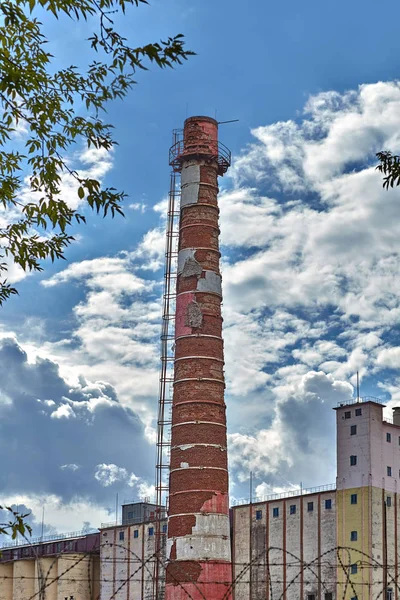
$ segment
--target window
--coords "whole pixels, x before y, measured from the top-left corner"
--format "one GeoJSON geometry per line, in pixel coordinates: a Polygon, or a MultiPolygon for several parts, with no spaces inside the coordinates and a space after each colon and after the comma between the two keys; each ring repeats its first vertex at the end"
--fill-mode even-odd
{"type": "Polygon", "coordinates": [[[273,508],[273,517],[279,517],[279,509],[280,508],[277,507],[273,508]]]}
{"type": "Polygon", "coordinates": [[[387,476],[390,477],[392,476],[392,468],[391,466],[387,466],[387,476]]]}
{"type": "Polygon", "coordinates": [[[351,425],[350,430],[350,434],[352,435],[356,435],[357,431],[357,425],[351,425]]]}
{"type": "Polygon", "coordinates": [[[357,494],[351,494],[351,504],[353,505],[357,504],[357,494]]]}
{"type": "Polygon", "coordinates": [[[386,441],[390,443],[391,443],[391,433],[387,432],[386,435],[386,441]]]}
{"type": "Polygon", "coordinates": [[[133,511],[129,511],[127,515],[127,518],[130,520],[134,519],[133,518],[133,511]]]}
{"type": "Polygon", "coordinates": [[[256,520],[261,520],[262,518],[262,510],[257,510],[256,513],[256,520]]]}
{"type": "Polygon", "coordinates": [[[351,417],[351,411],[347,411],[344,413],[345,419],[350,419],[351,417]]]}
{"type": "Polygon", "coordinates": [[[315,600],[315,595],[313,594],[308,594],[307,596],[307,600],[315,600]]]}
{"type": "Polygon", "coordinates": [[[333,596],[332,593],[325,593],[324,600],[333,600],[333,596]]]}
{"type": "Polygon", "coordinates": [[[350,458],[350,466],[356,466],[357,464],[357,456],[355,455],[351,455],[350,458]]]}
{"type": "Polygon", "coordinates": [[[357,574],[357,564],[352,564],[351,567],[351,574],[357,574]]]}
{"type": "Polygon", "coordinates": [[[355,416],[361,416],[362,414],[362,409],[360,408],[356,408],[355,411],[355,416]]]}
{"type": "Polygon", "coordinates": [[[387,507],[391,507],[391,498],[389,495],[386,499],[386,505],[387,507]]]}
{"type": "Polygon", "coordinates": [[[307,505],[307,510],[308,512],[312,512],[314,507],[313,504],[313,502],[308,502],[307,505]]]}
{"type": "Polygon", "coordinates": [[[167,533],[167,524],[164,524],[162,527],[162,531],[163,533],[167,533]]]}
{"type": "Polygon", "coordinates": [[[399,447],[400,445],[400,435],[399,437],[399,447]]]}
{"type": "Polygon", "coordinates": [[[61,543],[57,543],[56,547],[56,551],[57,553],[61,552],[61,543]]]}
{"type": "Polygon", "coordinates": [[[386,600],[393,600],[393,589],[391,588],[387,588],[386,593],[386,600]]]}
{"type": "Polygon", "coordinates": [[[290,505],[290,514],[292,515],[296,514],[296,505],[290,505]]]}
{"type": "Polygon", "coordinates": [[[358,600],[358,598],[359,597],[355,596],[350,599],[352,600],[358,600]]]}
{"type": "Polygon", "coordinates": [[[350,540],[353,541],[357,541],[358,537],[357,531],[351,531],[350,540]]]}
{"type": "Polygon", "coordinates": [[[122,541],[124,540],[124,531],[120,531],[119,534],[119,540],[122,541]]]}
{"type": "Polygon", "coordinates": [[[148,532],[149,536],[153,536],[154,534],[154,529],[153,527],[149,527],[148,532]]]}
{"type": "Polygon", "coordinates": [[[134,530],[134,538],[138,538],[139,536],[139,532],[138,530],[134,530]]]}
{"type": "Polygon", "coordinates": [[[326,499],[325,502],[325,509],[331,509],[332,507],[332,500],[330,499],[326,499]]]}

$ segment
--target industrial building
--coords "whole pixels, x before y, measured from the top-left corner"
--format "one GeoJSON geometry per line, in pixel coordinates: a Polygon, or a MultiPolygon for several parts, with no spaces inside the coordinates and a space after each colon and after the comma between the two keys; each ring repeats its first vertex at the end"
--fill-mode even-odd
{"type": "Polygon", "coordinates": [[[39,600],[72,600],[98,600],[100,592],[100,533],[78,533],[61,536],[49,536],[27,543],[23,541],[1,549],[0,564],[0,600],[31,600],[35,597],[39,600]]]}
{"type": "Polygon", "coordinates": [[[400,538],[399,507],[400,461],[400,408],[394,408],[393,421],[383,416],[384,405],[379,399],[366,398],[348,403],[342,403],[336,408],[337,426],[337,484],[315,489],[289,493],[233,508],[232,532],[234,600],[251,600],[279,598],[283,600],[376,600],[398,600],[400,538]]]}
{"type": "MultiPolygon", "coordinates": [[[[165,546],[158,557],[156,549],[156,531],[155,512],[156,506],[147,502],[140,502],[122,505],[122,519],[121,523],[102,524],[100,530],[100,600],[108,600],[112,598],[116,600],[152,600],[155,566],[157,560],[159,564],[159,577],[165,580],[165,546]]],[[[165,537],[167,529],[167,520],[163,509],[160,514],[162,519],[159,525],[165,537]]]]}

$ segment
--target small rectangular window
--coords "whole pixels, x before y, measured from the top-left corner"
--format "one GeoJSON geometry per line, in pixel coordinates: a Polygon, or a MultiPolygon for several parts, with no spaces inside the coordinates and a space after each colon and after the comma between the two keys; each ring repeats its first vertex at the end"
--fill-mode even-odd
{"type": "Polygon", "coordinates": [[[387,476],[390,477],[392,476],[392,468],[391,466],[387,466],[387,476]]]}
{"type": "Polygon", "coordinates": [[[308,512],[312,512],[314,508],[313,502],[308,502],[307,505],[307,510],[308,512]]]}
{"type": "Polygon", "coordinates": [[[356,542],[358,538],[358,534],[357,531],[351,531],[350,540],[354,542],[355,540],[356,542]]]}
{"type": "Polygon", "coordinates": [[[386,435],[386,441],[390,443],[391,443],[391,433],[387,432],[386,435]]]}
{"type": "Polygon", "coordinates": [[[163,533],[167,533],[167,524],[164,524],[162,527],[162,531],[163,533]]]}
{"type": "Polygon", "coordinates": [[[308,594],[307,596],[307,600],[315,600],[315,595],[313,594],[308,594]]]}
{"type": "Polygon", "coordinates": [[[149,536],[153,536],[154,534],[154,529],[153,527],[149,527],[148,532],[149,536]]]}
{"type": "Polygon", "coordinates": [[[256,520],[261,520],[262,518],[262,510],[257,510],[256,513],[256,520]]]}
{"type": "Polygon", "coordinates": [[[400,445],[400,435],[399,437],[399,447],[400,445]]]}
{"type": "Polygon", "coordinates": [[[122,541],[124,540],[124,531],[120,531],[119,534],[119,540],[122,541]]]}
{"type": "Polygon", "coordinates": [[[356,435],[357,431],[357,425],[351,425],[350,430],[350,434],[352,435],[356,435]]]}
{"type": "Polygon", "coordinates": [[[129,511],[131,512],[128,512],[128,519],[133,519],[133,511],[129,511]]]}
{"type": "Polygon", "coordinates": [[[333,596],[332,593],[328,592],[329,593],[325,593],[324,598],[324,600],[333,600],[333,596]]]}
{"type": "Polygon", "coordinates": [[[357,574],[357,564],[352,564],[351,567],[351,574],[357,574]]]}
{"type": "Polygon", "coordinates": [[[134,538],[138,538],[139,536],[139,532],[138,530],[134,530],[134,538]]]}
{"type": "Polygon", "coordinates": [[[352,505],[356,505],[357,503],[357,494],[351,494],[351,503],[352,505]]]}
{"type": "Polygon", "coordinates": [[[391,588],[387,588],[386,595],[386,600],[393,600],[393,589],[391,588]]]}
{"type": "Polygon", "coordinates": [[[280,508],[277,507],[273,508],[273,517],[279,517],[279,509],[280,508]]]}
{"type": "Polygon", "coordinates": [[[352,600],[358,600],[358,598],[359,597],[355,596],[350,599],[352,600]]]}
{"type": "Polygon", "coordinates": [[[357,464],[357,456],[355,455],[351,455],[350,458],[350,466],[356,466],[357,464]]]}
{"type": "Polygon", "coordinates": [[[391,507],[391,498],[389,495],[386,499],[386,503],[387,507],[391,507]]]}
{"type": "Polygon", "coordinates": [[[292,515],[296,514],[296,505],[290,505],[290,514],[292,515]]]}
{"type": "Polygon", "coordinates": [[[330,499],[326,499],[325,502],[325,509],[331,509],[332,507],[332,500],[330,499]]]}
{"type": "Polygon", "coordinates": [[[343,414],[345,415],[345,419],[350,419],[351,417],[351,411],[347,411],[343,414]]]}
{"type": "Polygon", "coordinates": [[[361,416],[362,414],[362,409],[360,408],[356,408],[355,411],[355,416],[361,416]]]}

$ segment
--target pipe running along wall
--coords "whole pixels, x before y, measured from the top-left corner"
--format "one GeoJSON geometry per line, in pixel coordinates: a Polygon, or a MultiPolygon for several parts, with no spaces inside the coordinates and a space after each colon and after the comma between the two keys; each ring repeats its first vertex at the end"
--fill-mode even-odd
{"type": "Polygon", "coordinates": [[[218,151],[218,123],[209,117],[191,117],[185,121],[183,145],[174,150],[177,168],[181,173],[181,198],[176,311],[174,388],[172,414],[172,427],[166,586],[166,600],[205,600],[230,600],[231,560],[228,494],[227,441],[224,390],[224,359],[221,310],[222,294],[221,286],[219,240],[218,175],[222,175],[229,165],[229,156],[224,158],[218,151]]]}

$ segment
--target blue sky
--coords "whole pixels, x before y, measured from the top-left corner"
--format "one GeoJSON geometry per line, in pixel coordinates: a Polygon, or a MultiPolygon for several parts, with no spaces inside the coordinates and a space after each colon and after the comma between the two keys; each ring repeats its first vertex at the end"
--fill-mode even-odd
{"type": "MultiPolygon", "coordinates": [[[[197,55],[173,71],[151,70],[138,74],[138,84],[123,103],[111,104],[108,116],[120,146],[109,156],[77,149],[71,160],[105,182],[128,192],[124,219],[105,220],[89,214],[88,225],[74,229],[78,240],[67,252],[68,261],[46,266],[44,273],[26,276],[13,267],[10,273],[21,292],[1,309],[0,352],[3,375],[0,380],[1,448],[4,466],[0,481],[6,500],[27,506],[39,520],[45,503],[49,528],[78,530],[86,521],[95,526],[109,518],[117,492],[125,500],[151,495],[154,475],[154,420],[157,402],[158,350],[165,200],[169,184],[168,152],[172,128],[181,127],[186,116],[202,114],[240,121],[220,128],[220,138],[233,152],[233,169],[220,183],[223,253],[225,341],[232,497],[247,496],[249,470],[254,470],[259,496],[296,485],[311,486],[334,482],[335,469],[333,405],[352,396],[355,371],[360,369],[363,393],[381,396],[393,404],[400,400],[399,288],[398,280],[399,191],[384,192],[374,167],[374,152],[386,147],[400,152],[400,113],[398,3],[389,1],[382,12],[374,2],[244,3],[223,1],[154,1],[147,7],[134,8],[115,21],[133,46],[182,32],[197,55]],[[23,442],[24,454],[15,451],[23,442]]],[[[91,60],[85,40],[95,23],[75,25],[62,19],[56,24],[46,16],[45,25],[57,66],[91,60]]],[[[73,187],[65,181],[65,195],[72,204],[78,202],[73,187]]]]}

